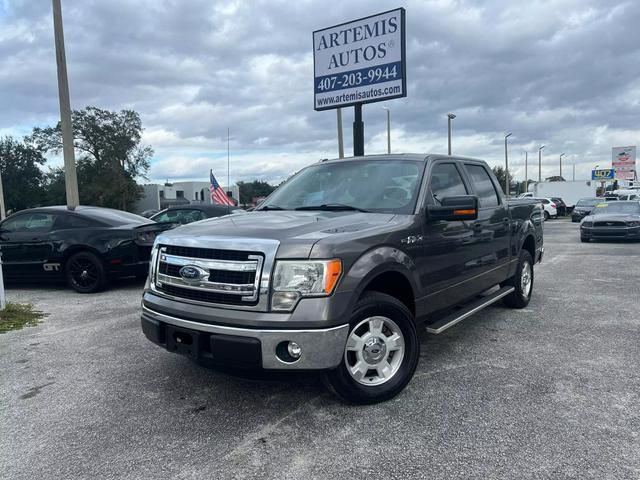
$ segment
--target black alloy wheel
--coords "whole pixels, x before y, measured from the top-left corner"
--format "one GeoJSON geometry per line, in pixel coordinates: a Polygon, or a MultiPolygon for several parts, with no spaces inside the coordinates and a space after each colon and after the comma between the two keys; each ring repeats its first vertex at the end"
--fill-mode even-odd
{"type": "Polygon", "coordinates": [[[71,288],[80,293],[93,293],[102,290],[106,285],[106,274],[104,266],[98,257],[90,252],[80,252],[71,256],[66,262],[65,269],[67,282],[71,288]]]}

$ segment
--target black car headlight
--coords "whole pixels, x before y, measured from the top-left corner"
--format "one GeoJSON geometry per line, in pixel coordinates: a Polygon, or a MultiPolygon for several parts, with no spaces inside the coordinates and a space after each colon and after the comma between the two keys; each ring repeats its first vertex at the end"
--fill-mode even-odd
{"type": "Polygon", "coordinates": [[[586,222],[582,222],[581,227],[584,227],[589,228],[593,227],[593,222],[588,221],[586,222]]]}
{"type": "Polygon", "coordinates": [[[639,227],[640,225],[640,221],[629,221],[628,223],[627,221],[627,226],[630,227],[639,227]]]}

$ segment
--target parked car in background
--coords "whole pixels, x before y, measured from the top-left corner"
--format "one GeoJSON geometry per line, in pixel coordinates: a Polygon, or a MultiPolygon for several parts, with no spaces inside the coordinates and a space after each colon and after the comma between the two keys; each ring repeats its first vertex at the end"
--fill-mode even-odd
{"type": "Polygon", "coordinates": [[[640,202],[634,201],[617,201],[609,203],[601,203],[595,206],[591,213],[582,220],[580,227],[580,237],[582,242],[587,242],[592,239],[617,239],[640,240],[640,202]]]}
{"type": "Polygon", "coordinates": [[[162,225],[135,214],[106,208],[84,206],[68,209],[65,205],[24,210],[12,215],[0,223],[0,248],[2,252],[3,274],[6,281],[66,281],[69,286],[81,293],[90,293],[98,291],[106,287],[110,279],[123,276],[147,276],[151,249],[157,233],[172,227],[168,224],[162,225]]]}
{"type": "Polygon", "coordinates": [[[602,198],[591,197],[593,198],[583,198],[578,201],[572,213],[572,222],[579,222],[585,217],[590,214],[593,209],[598,203],[602,202],[602,198]]]}
{"type": "Polygon", "coordinates": [[[557,212],[559,216],[565,216],[567,213],[567,206],[563,200],[561,199],[563,198],[556,197],[552,197],[551,199],[556,206],[557,212]]]}
{"type": "Polygon", "coordinates": [[[541,202],[544,210],[544,220],[548,220],[551,218],[557,218],[558,213],[557,208],[555,203],[552,199],[548,198],[534,198],[532,199],[541,202]]]}
{"type": "Polygon", "coordinates": [[[150,219],[157,222],[166,223],[170,223],[182,225],[205,219],[223,216],[232,213],[244,212],[244,210],[234,207],[230,207],[219,205],[208,205],[185,205],[170,207],[151,216],[150,219]]]}

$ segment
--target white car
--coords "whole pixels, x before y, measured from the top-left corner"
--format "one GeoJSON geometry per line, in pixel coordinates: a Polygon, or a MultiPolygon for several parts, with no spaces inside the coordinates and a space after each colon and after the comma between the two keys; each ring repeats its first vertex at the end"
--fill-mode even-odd
{"type": "Polygon", "coordinates": [[[557,207],[555,203],[552,199],[548,198],[532,198],[541,202],[544,209],[544,220],[548,220],[551,218],[557,218],[558,213],[557,211],[557,207]]]}

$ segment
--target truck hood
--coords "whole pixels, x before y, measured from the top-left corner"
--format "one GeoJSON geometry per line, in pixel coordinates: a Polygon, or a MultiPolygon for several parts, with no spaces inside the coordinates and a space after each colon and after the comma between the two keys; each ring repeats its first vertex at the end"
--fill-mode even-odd
{"type": "Polygon", "coordinates": [[[307,258],[314,244],[321,239],[338,234],[371,231],[386,225],[396,215],[379,213],[305,211],[256,211],[209,219],[185,225],[164,233],[160,240],[170,243],[172,239],[205,237],[228,238],[231,248],[235,239],[243,238],[250,239],[266,239],[275,240],[280,243],[277,256],[281,258],[307,258]]]}

